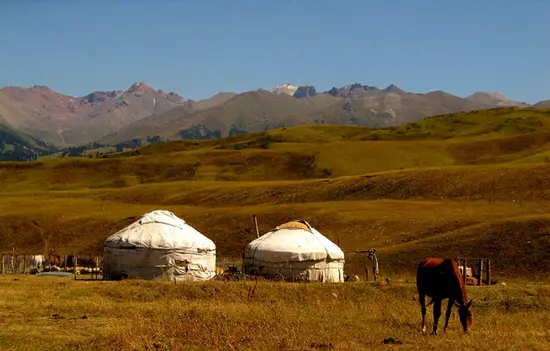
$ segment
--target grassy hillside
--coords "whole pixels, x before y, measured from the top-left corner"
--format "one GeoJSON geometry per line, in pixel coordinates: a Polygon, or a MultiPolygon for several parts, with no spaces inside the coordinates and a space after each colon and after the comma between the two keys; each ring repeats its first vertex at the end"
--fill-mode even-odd
{"type": "Polygon", "coordinates": [[[54,160],[25,163],[1,163],[0,169],[0,249],[39,252],[52,248],[58,252],[100,253],[104,239],[148,211],[159,209],[170,209],[216,242],[220,261],[239,259],[246,244],[255,237],[251,219],[252,214],[259,215],[261,231],[266,232],[282,222],[303,217],[333,241],[339,241],[346,252],[346,273],[362,274],[366,258],[353,250],[377,247],[380,253],[382,275],[411,274],[416,262],[427,255],[443,256],[448,255],[491,256],[495,274],[502,276],[526,276],[539,279],[548,279],[550,241],[545,237],[550,227],[550,165],[545,162],[550,152],[550,110],[505,108],[488,111],[439,116],[401,127],[383,128],[320,125],[278,129],[267,132],[236,136],[221,140],[187,141],[156,144],[103,158],[54,160]]]}
{"type": "Polygon", "coordinates": [[[377,129],[351,126],[307,126],[279,129],[263,133],[256,133],[209,141],[184,141],[156,144],[119,154],[109,155],[108,159],[93,159],[46,160],[26,166],[33,169],[28,171],[19,170],[20,165],[0,165],[0,175],[4,186],[12,189],[33,186],[52,190],[107,187],[123,187],[145,183],[190,180],[225,180],[229,181],[272,180],[295,180],[317,178],[326,178],[410,169],[426,169],[431,167],[543,162],[550,147],[549,110],[523,109],[495,109],[495,110],[436,117],[399,127],[377,129]]]}
{"type": "MultiPolygon", "coordinates": [[[[390,285],[376,286],[362,282],[341,284],[298,284],[259,282],[253,292],[254,282],[224,282],[216,281],[189,284],[166,282],[93,282],[33,276],[18,276],[15,282],[12,277],[0,277],[0,303],[5,310],[0,338],[0,347],[4,350],[174,350],[317,350],[330,349],[329,343],[336,350],[385,350],[389,349],[462,350],[549,349],[547,325],[550,321],[550,289],[546,286],[508,284],[508,286],[468,287],[468,293],[473,302],[473,328],[468,335],[461,330],[455,308],[447,332],[443,334],[444,317],[439,320],[440,336],[432,337],[420,332],[420,312],[414,285],[395,281],[390,285]],[[403,345],[386,345],[381,342],[388,337],[398,338],[403,345]]],[[[432,312],[430,307],[427,318],[428,332],[431,332],[432,312]]]]}

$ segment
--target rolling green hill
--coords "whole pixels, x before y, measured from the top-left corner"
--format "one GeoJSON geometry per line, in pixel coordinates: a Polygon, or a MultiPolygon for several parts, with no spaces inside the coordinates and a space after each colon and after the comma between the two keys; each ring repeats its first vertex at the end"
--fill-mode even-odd
{"type": "Polygon", "coordinates": [[[0,123],[0,161],[23,161],[36,160],[39,151],[48,149],[47,145],[41,141],[32,137],[16,131],[7,125],[0,123]]]}
{"type": "Polygon", "coordinates": [[[503,108],[435,117],[399,127],[373,128],[350,126],[308,125],[235,136],[218,140],[194,140],[155,144],[102,158],[56,159],[25,163],[0,163],[0,170],[0,249],[38,252],[53,248],[58,252],[100,253],[105,238],[146,212],[161,208],[173,211],[217,243],[220,260],[238,260],[246,243],[255,237],[251,219],[252,214],[259,215],[261,231],[265,232],[284,221],[303,217],[333,241],[339,241],[346,252],[346,272],[361,274],[366,257],[352,251],[373,247],[379,248],[383,274],[409,274],[417,261],[427,255],[468,255],[492,257],[495,273],[502,276],[548,277],[548,251],[550,247],[546,234],[550,228],[550,165],[545,161],[550,149],[550,110],[527,108],[503,108]],[[517,265],[511,266],[512,258],[523,254],[517,265]]]}

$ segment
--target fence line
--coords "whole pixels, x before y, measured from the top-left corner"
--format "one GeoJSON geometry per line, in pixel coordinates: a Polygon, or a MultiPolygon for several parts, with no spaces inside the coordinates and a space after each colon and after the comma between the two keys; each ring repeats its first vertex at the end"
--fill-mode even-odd
{"type": "Polygon", "coordinates": [[[46,256],[33,254],[28,254],[0,253],[0,274],[34,274],[39,272],[62,271],[68,272],[71,271],[74,275],[91,273],[97,277],[102,271],[103,257],[95,255],[86,255],[82,254],[64,255],[51,254],[46,256]]]}

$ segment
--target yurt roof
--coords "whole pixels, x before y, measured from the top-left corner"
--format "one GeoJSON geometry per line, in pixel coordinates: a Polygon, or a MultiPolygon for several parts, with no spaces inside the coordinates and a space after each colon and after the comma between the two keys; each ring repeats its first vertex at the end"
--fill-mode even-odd
{"type": "Polygon", "coordinates": [[[198,249],[215,250],[216,247],[213,241],[202,234],[171,212],[164,210],[155,210],[144,215],[140,219],[107,238],[104,243],[104,247],[129,248],[170,249],[198,249]]]}
{"type": "Polygon", "coordinates": [[[312,227],[305,221],[292,221],[278,226],[271,231],[256,239],[248,244],[245,250],[245,257],[252,257],[257,260],[265,262],[282,262],[320,260],[326,259],[337,260],[344,259],[344,253],[339,247],[312,227]]]}

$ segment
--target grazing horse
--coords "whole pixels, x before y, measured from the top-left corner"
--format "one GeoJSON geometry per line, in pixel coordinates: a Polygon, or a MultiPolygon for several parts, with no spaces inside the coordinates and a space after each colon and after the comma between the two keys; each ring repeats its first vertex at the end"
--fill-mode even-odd
{"type": "Polygon", "coordinates": [[[432,335],[437,335],[438,321],[441,314],[441,308],[442,300],[448,298],[446,317],[444,328],[445,333],[452,310],[453,304],[457,306],[461,324],[465,332],[471,329],[472,321],[472,310],[471,312],[472,301],[468,299],[466,289],[456,262],[451,258],[442,259],[440,258],[426,258],[417,266],[417,287],[422,316],[422,330],[425,331],[425,321],[426,309],[425,296],[429,296],[432,300],[429,304],[433,304],[434,321],[432,335]]]}

